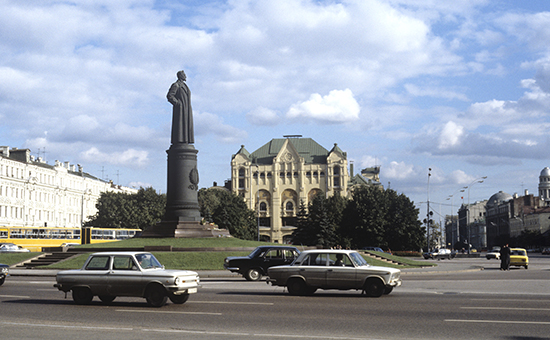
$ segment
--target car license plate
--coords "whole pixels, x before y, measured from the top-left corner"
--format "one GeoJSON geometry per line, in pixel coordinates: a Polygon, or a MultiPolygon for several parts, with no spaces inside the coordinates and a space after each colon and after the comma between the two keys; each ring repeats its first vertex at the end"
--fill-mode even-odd
{"type": "Polygon", "coordinates": [[[188,294],[195,293],[197,293],[197,288],[191,288],[187,290],[188,294]]]}

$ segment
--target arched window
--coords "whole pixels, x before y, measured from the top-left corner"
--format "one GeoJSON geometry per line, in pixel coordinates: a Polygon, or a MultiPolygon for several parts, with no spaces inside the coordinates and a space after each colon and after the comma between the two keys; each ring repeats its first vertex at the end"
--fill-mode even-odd
{"type": "Polygon", "coordinates": [[[267,211],[267,204],[265,202],[261,202],[260,205],[260,211],[264,212],[267,211]]]}
{"type": "Polygon", "coordinates": [[[294,210],[294,206],[293,202],[290,201],[286,203],[286,210],[288,211],[292,211],[294,210]]]}

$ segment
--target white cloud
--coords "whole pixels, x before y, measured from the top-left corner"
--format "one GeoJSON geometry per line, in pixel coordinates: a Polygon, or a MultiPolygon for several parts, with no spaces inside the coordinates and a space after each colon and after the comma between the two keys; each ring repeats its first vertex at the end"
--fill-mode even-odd
{"type": "Polygon", "coordinates": [[[87,162],[99,164],[106,163],[108,164],[119,165],[142,167],[148,164],[149,161],[148,156],[148,152],[132,149],[128,149],[124,151],[120,152],[115,152],[109,153],[100,151],[97,147],[92,147],[85,151],[81,155],[83,160],[87,162]]]}
{"type": "Polygon", "coordinates": [[[344,90],[332,90],[326,97],[316,93],[311,95],[308,101],[303,102],[292,105],[287,113],[287,117],[291,119],[301,119],[306,120],[310,119],[321,122],[328,123],[343,123],[352,122],[359,119],[360,108],[351,91],[348,89],[344,90]]]}
{"type": "Polygon", "coordinates": [[[443,128],[439,137],[439,142],[438,149],[444,149],[457,146],[464,135],[464,128],[451,121],[446,124],[443,128]]]}
{"type": "Polygon", "coordinates": [[[264,107],[259,107],[247,113],[246,117],[249,122],[254,125],[260,125],[271,126],[279,124],[282,121],[278,114],[274,111],[264,107]]]}
{"type": "Polygon", "coordinates": [[[388,165],[381,167],[381,171],[384,179],[388,179],[403,180],[415,178],[417,175],[417,171],[415,171],[415,167],[411,164],[407,164],[401,160],[401,162],[391,161],[388,165]]]}
{"type": "Polygon", "coordinates": [[[237,143],[246,139],[247,135],[246,131],[243,130],[224,123],[222,118],[213,114],[205,112],[198,112],[194,111],[195,135],[196,133],[195,139],[199,136],[207,136],[211,134],[215,136],[216,139],[225,143],[237,143]]]}
{"type": "Polygon", "coordinates": [[[466,101],[468,100],[467,96],[461,93],[455,91],[447,90],[441,87],[422,86],[418,86],[414,84],[405,84],[404,86],[408,93],[414,96],[427,96],[437,98],[444,98],[450,100],[458,99],[459,100],[466,101]]]}

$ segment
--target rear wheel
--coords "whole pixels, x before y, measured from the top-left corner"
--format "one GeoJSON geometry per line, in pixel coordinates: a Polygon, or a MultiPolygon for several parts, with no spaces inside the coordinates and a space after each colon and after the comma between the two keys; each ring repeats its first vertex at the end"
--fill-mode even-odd
{"type": "Polygon", "coordinates": [[[178,295],[170,294],[169,299],[175,304],[182,304],[186,302],[189,298],[189,294],[184,294],[178,295]]]}
{"type": "Polygon", "coordinates": [[[368,279],[366,283],[364,288],[367,295],[371,297],[379,297],[383,294],[385,290],[385,286],[381,280],[380,279],[372,278],[373,279],[368,279]]]}
{"type": "Polygon", "coordinates": [[[73,288],[72,291],[72,296],[73,300],[76,304],[83,305],[91,303],[93,299],[93,295],[90,289],[88,288],[82,287],[78,287],[80,288],[73,288]]]}
{"type": "Polygon", "coordinates": [[[287,284],[287,288],[290,295],[297,296],[302,295],[306,295],[307,291],[307,286],[305,282],[301,279],[295,278],[296,279],[291,279],[287,284]]]}
{"type": "Polygon", "coordinates": [[[99,298],[103,303],[108,303],[106,304],[113,302],[115,300],[116,296],[106,295],[100,295],[99,298]]]}
{"type": "Polygon", "coordinates": [[[150,287],[147,291],[146,298],[148,304],[153,307],[161,307],[166,304],[168,298],[166,292],[166,291],[163,286],[157,285],[155,285],[150,287]]]}
{"type": "Polygon", "coordinates": [[[250,268],[252,269],[247,270],[245,274],[245,276],[246,280],[251,281],[257,281],[261,279],[262,275],[258,269],[250,268]]]}
{"type": "Polygon", "coordinates": [[[528,269],[528,265],[523,266],[526,268],[524,269],[528,269]]]}

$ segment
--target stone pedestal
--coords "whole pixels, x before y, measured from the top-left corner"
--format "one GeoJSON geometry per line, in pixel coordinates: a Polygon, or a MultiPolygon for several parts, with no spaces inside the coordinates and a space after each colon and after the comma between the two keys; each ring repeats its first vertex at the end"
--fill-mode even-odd
{"type": "Polygon", "coordinates": [[[166,212],[162,222],[148,228],[142,233],[142,237],[172,237],[181,238],[188,237],[192,238],[213,237],[217,237],[220,232],[208,226],[202,226],[197,194],[199,178],[199,174],[197,168],[197,151],[192,144],[184,143],[175,143],[167,151],[168,156],[167,197],[167,201],[166,212]]]}

